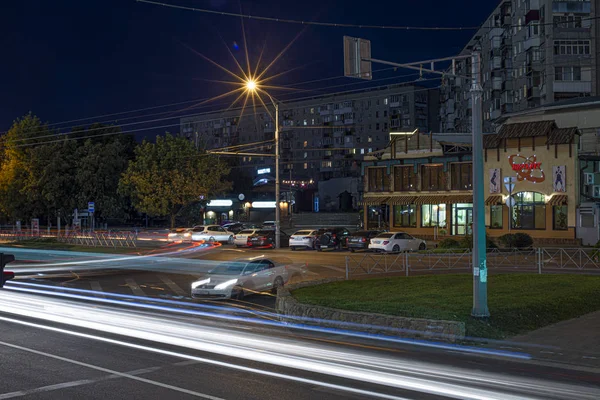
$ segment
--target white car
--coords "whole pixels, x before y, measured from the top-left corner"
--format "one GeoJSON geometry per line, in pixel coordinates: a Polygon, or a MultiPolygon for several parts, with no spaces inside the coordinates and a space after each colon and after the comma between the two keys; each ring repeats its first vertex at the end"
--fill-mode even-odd
{"type": "Polygon", "coordinates": [[[248,239],[257,232],[260,230],[258,229],[246,229],[241,231],[234,235],[234,237],[233,242],[236,247],[243,247],[248,246],[248,239]]]}
{"type": "Polygon", "coordinates": [[[426,249],[426,241],[414,237],[404,232],[386,232],[380,234],[373,238],[372,238],[368,248],[372,250],[390,252],[413,251],[422,250],[426,249]]]}
{"type": "Polygon", "coordinates": [[[172,243],[175,242],[183,242],[188,241],[188,243],[191,239],[191,229],[187,228],[176,228],[170,230],[167,236],[167,241],[172,243]]]}
{"type": "Polygon", "coordinates": [[[233,243],[233,238],[234,234],[228,231],[222,227],[218,225],[205,225],[201,226],[196,226],[192,229],[191,236],[191,240],[194,241],[219,242],[226,243],[233,243]]]}
{"type": "Polygon", "coordinates": [[[315,249],[315,241],[317,237],[317,230],[300,230],[291,235],[289,241],[289,246],[293,251],[299,248],[306,248],[315,249]]]}
{"type": "Polygon", "coordinates": [[[249,294],[265,292],[276,292],[278,288],[283,286],[293,277],[301,278],[307,271],[303,265],[294,265],[291,260],[283,257],[265,258],[263,256],[222,262],[213,269],[203,278],[191,284],[191,293],[193,298],[216,299],[240,299],[249,294]]]}

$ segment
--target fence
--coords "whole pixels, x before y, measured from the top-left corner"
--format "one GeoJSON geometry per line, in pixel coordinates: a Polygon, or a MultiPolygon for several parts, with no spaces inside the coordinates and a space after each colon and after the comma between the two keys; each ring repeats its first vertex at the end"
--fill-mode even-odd
{"type": "Polygon", "coordinates": [[[67,243],[87,246],[114,247],[137,247],[138,236],[137,232],[117,231],[110,231],[106,232],[98,231],[72,231],[58,238],[58,240],[67,243]]]}
{"type": "MultiPolygon", "coordinates": [[[[470,250],[462,250],[443,252],[433,251],[394,253],[373,253],[367,252],[346,256],[346,280],[352,276],[388,273],[402,273],[408,277],[411,272],[420,273],[450,271],[464,272],[472,270],[472,254],[470,250]]],[[[534,248],[530,249],[487,249],[487,266],[489,270],[525,272],[534,272],[540,274],[544,272],[593,272],[600,273],[600,250],[593,248],[534,248]]]]}

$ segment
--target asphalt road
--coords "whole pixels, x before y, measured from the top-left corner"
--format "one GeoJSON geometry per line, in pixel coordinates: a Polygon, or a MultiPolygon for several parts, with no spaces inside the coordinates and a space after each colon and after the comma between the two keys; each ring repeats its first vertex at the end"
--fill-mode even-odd
{"type": "Polygon", "coordinates": [[[366,398],[409,399],[479,398],[494,399],[597,399],[600,394],[600,370],[562,365],[549,366],[537,360],[467,352],[461,347],[428,347],[418,343],[388,343],[370,339],[352,341],[341,335],[312,332],[284,327],[268,326],[254,322],[224,321],[207,317],[184,315],[174,308],[152,311],[135,309],[135,304],[107,305],[78,300],[6,290],[0,293],[0,399],[14,398],[53,399],[77,398],[122,399],[208,398],[213,399],[343,399],[366,398]]]}

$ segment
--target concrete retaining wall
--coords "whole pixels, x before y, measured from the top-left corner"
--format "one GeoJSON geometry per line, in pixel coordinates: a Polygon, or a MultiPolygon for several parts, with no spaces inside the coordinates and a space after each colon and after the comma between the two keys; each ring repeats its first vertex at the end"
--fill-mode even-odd
{"type": "Polygon", "coordinates": [[[281,320],[305,324],[359,331],[374,334],[380,334],[408,338],[432,339],[453,342],[463,339],[465,335],[465,327],[463,322],[433,320],[414,318],[399,317],[381,314],[348,311],[318,306],[309,305],[298,302],[290,293],[300,288],[338,281],[343,279],[329,279],[316,281],[304,282],[280,288],[277,295],[276,308],[281,320]],[[287,318],[285,316],[293,316],[316,319],[320,321],[310,321],[287,318]]]}

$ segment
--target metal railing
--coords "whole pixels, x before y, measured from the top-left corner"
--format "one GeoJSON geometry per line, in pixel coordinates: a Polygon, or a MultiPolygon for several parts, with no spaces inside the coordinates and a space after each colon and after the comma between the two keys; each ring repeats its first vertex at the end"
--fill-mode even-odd
{"type": "Polygon", "coordinates": [[[67,234],[58,238],[58,240],[67,243],[87,246],[100,247],[137,247],[138,233],[136,232],[122,231],[109,231],[105,232],[93,231],[72,231],[67,234]]]}
{"type": "MultiPolygon", "coordinates": [[[[388,253],[356,253],[345,257],[345,274],[347,279],[353,276],[388,273],[403,273],[408,277],[411,271],[415,273],[451,271],[471,271],[473,267],[472,260],[472,252],[468,250],[459,250],[443,252],[435,250],[418,252],[388,253]]],[[[509,271],[522,272],[532,272],[540,274],[544,272],[591,272],[600,273],[600,249],[590,248],[542,248],[520,249],[487,249],[487,269],[503,272],[509,271]]]]}

